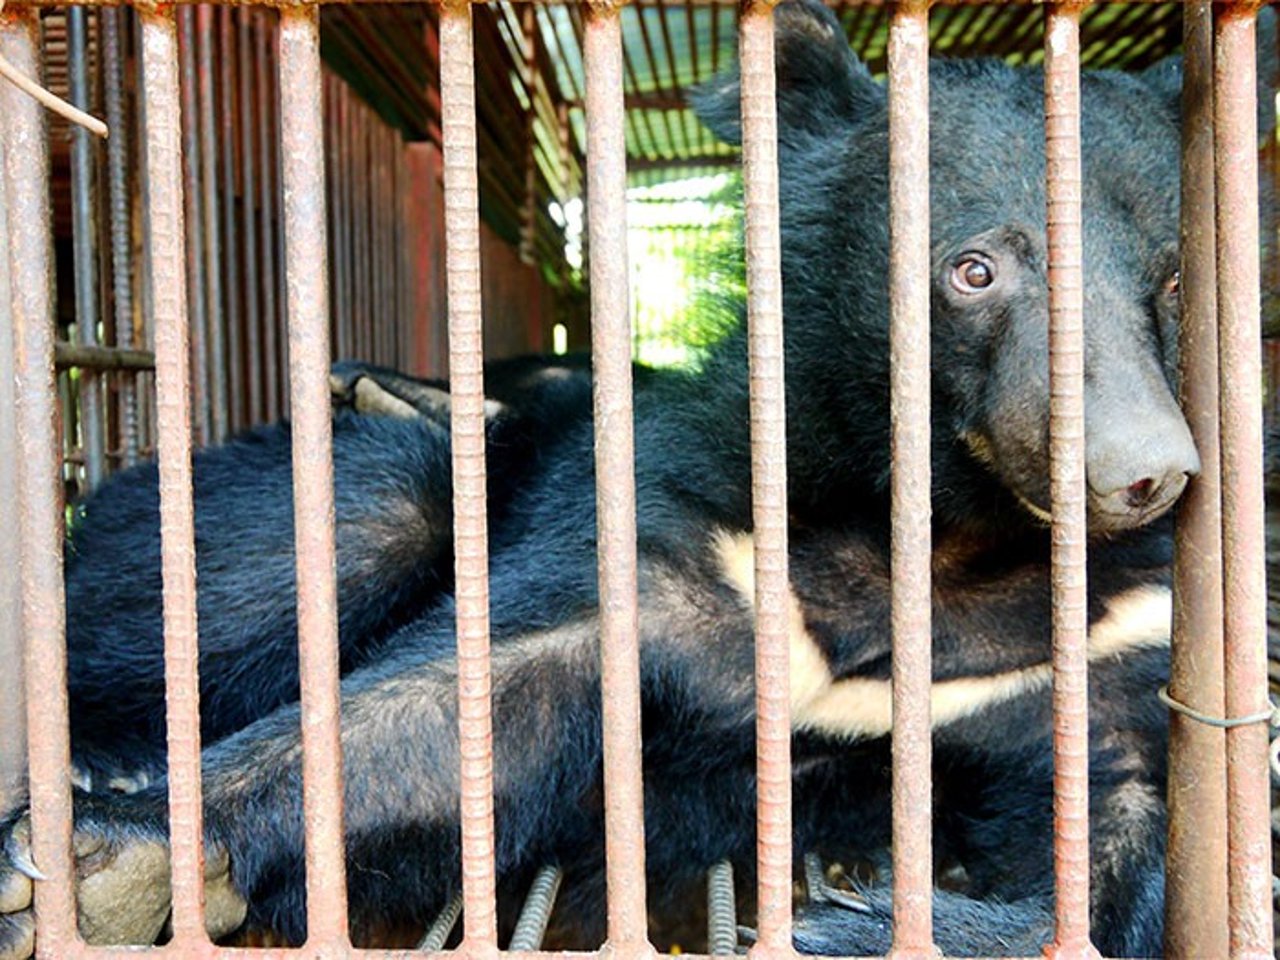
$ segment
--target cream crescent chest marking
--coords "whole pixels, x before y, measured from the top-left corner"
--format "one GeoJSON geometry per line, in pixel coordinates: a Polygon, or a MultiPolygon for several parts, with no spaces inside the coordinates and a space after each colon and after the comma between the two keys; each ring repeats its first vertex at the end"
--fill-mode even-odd
{"type": "MultiPolygon", "coordinates": [[[[856,677],[835,680],[824,653],[807,628],[799,599],[789,590],[788,605],[792,724],[795,729],[848,738],[881,736],[892,730],[891,683],[887,680],[856,677]]],[[[1110,600],[1106,615],[1091,626],[1088,638],[1089,661],[1105,659],[1127,651],[1169,646],[1172,611],[1171,592],[1167,587],[1152,585],[1133,589],[1110,600]]],[[[1046,662],[987,676],[963,677],[932,684],[931,717],[934,728],[958,721],[985,708],[1050,685],[1052,677],[1052,663],[1046,662]]],[[[715,535],[714,546],[726,580],[749,607],[754,603],[753,536],[722,531],[715,535]]]]}

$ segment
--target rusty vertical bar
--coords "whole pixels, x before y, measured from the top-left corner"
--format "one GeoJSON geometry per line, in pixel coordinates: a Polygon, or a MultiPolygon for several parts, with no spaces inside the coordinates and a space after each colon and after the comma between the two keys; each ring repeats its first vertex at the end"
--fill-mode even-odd
{"type": "Polygon", "coordinates": [[[365,187],[360,157],[361,151],[359,118],[361,107],[359,100],[353,94],[348,97],[347,128],[346,138],[349,145],[349,175],[348,180],[350,235],[350,263],[351,275],[350,298],[350,317],[352,342],[356,355],[362,359],[369,360],[367,343],[364,334],[362,301],[363,277],[361,250],[363,204],[361,198],[365,187]]]}
{"type": "Polygon", "coordinates": [[[535,263],[535,242],[537,191],[537,171],[535,155],[535,123],[537,112],[535,101],[537,90],[537,45],[536,8],[531,4],[526,4],[521,10],[521,29],[522,81],[529,101],[524,118],[524,196],[520,211],[520,224],[518,252],[521,262],[530,265],[535,263]]]}
{"type": "Polygon", "coordinates": [[[464,946],[475,955],[496,950],[495,870],[491,696],[483,374],[483,348],[476,115],[472,14],[469,2],[452,2],[440,6],[440,78],[444,172],[454,500],[454,525],[460,752],[461,756],[462,874],[464,901],[464,946]]]}
{"type": "MultiPolygon", "coordinates": [[[[284,176],[283,127],[282,102],[283,92],[280,79],[279,60],[279,21],[277,18],[276,41],[268,51],[272,61],[275,84],[271,133],[276,189],[275,200],[279,212],[275,230],[274,257],[278,266],[276,294],[280,318],[277,369],[283,373],[289,369],[290,341],[288,334],[289,319],[286,262],[283,189],[284,176]]],[[[281,416],[287,418],[291,415],[292,396],[287,378],[281,385],[281,416]]]]}
{"type": "MultiPolygon", "coordinates": [[[[21,633],[25,641],[24,667],[28,688],[27,717],[34,859],[49,880],[35,885],[37,935],[42,957],[60,957],[76,943],[73,867],[70,857],[71,818],[61,542],[62,525],[53,364],[54,319],[51,232],[48,185],[49,167],[48,144],[43,108],[11,84],[0,84],[0,133],[4,138],[4,178],[8,222],[7,247],[16,397],[15,422],[19,456],[13,463],[17,481],[21,583],[21,633]]],[[[37,80],[41,76],[38,10],[0,11],[0,53],[20,72],[37,80]]]]}
{"type": "Polygon", "coordinates": [[[929,197],[928,4],[921,0],[894,6],[888,40],[889,94],[890,285],[891,479],[891,550],[893,818],[893,957],[935,957],[932,941],[932,891],[933,887],[931,757],[931,598],[930,300],[931,276],[929,197]]]}
{"type": "MultiPolygon", "coordinates": [[[[150,230],[140,228],[141,238],[139,247],[140,259],[137,275],[133,280],[133,290],[139,306],[138,312],[141,328],[141,342],[147,349],[154,349],[154,312],[149,285],[146,279],[150,274],[152,258],[150,230]]],[[[148,168],[145,162],[144,149],[147,133],[146,98],[139,92],[134,100],[135,114],[132,133],[138,146],[138,155],[135,162],[139,211],[149,209],[150,187],[148,168]]],[[[139,396],[139,452],[153,455],[155,450],[156,397],[154,373],[149,373],[139,396]]],[[[134,51],[140,51],[142,47],[142,23],[139,17],[131,16],[134,51]]],[[[135,85],[140,92],[142,84],[141,66],[135,65],[135,85]]]]}
{"type": "MultiPolygon", "coordinates": [[[[0,807],[11,810],[22,799],[26,783],[27,765],[26,706],[24,681],[21,600],[23,583],[19,564],[11,561],[0,566],[0,661],[9,666],[0,673],[0,807]]],[[[19,532],[21,515],[16,464],[20,463],[16,419],[14,331],[10,300],[11,296],[9,254],[0,255],[0,463],[13,466],[0,470],[0,529],[19,532]]],[[[3,172],[5,168],[5,130],[0,124],[0,237],[10,238],[3,172]]],[[[20,539],[17,554],[22,558],[24,550],[20,539]]]]}
{"type": "MultiPolygon", "coordinates": [[[[1201,458],[1202,474],[1191,479],[1178,507],[1174,567],[1174,609],[1170,691],[1177,700],[1211,716],[1223,715],[1222,562],[1218,427],[1217,312],[1213,173],[1212,8],[1209,0],[1195,0],[1184,7],[1184,58],[1182,124],[1180,322],[1181,404],[1201,458]]],[[[1186,959],[1227,956],[1225,733],[1174,712],[1170,714],[1166,920],[1165,951],[1170,957],[1186,959]]]]}
{"type": "Polygon", "coordinates": [[[346,83],[336,79],[335,113],[329,124],[334,130],[336,149],[333,192],[331,196],[335,209],[335,232],[331,254],[335,262],[335,301],[337,321],[337,357],[345,359],[355,356],[352,340],[351,264],[349,251],[351,224],[350,190],[351,186],[350,163],[350,143],[348,132],[349,98],[346,83]]]}
{"type": "MultiPolygon", "coordinates": [[[[98,11],[102,22],[102,61],[104,104],[107,124],[111,134],[107,143],[107,157],[113,304],[117,346],[129,349],[136,347],[134,312],[131,201],[129,189],[129,128],[126,121],[123,68],[124,60],[123,40],[127,13],[117,8],[103,8],[98,11]]],[[[121,429],[124,467],[132,466],[139,458],[138,378],[124,375],[121,398],[121,429]]]]}
{"type": "Polygon", "coordinates": [[[1045,95],[1050,367],[1050,479],[1052,514],[1053,673],[1056,938],[1050,954],[1060,959],[1098,955],[1089,940],[1088,751],[1087,682],[1086,521],[1084,451],[1082,250],[1079,37],[1079,4],[1052,4],[1047,11],[1045,34],[1045,95]]]}
{"type": "Polygon", "coordinates": [[[201,229],[200,153],[195,41],[195,7],[178,7],[177,18],[181,75],[182,151],[184,214],[188,282],[187,301],[191,322],[189,332],[191,359],[190,389],[194,415],[194,435],[198,446],[209,442],[212,434],[212,421],[208,388],[208,364],[205,260],[203,248],[204,235],[201,229]]]}
{"type": "Polygon", "coordinates": [[[405,273],[408,254],[404,225],[404,215],[406,200],[406,185],[403,160],[404,144],[398,132],[393,132],[392,147],[392,235],[394,296],[393,305],[396,334],[396,369],[408,372],[411,353],[409,346],[410,313],[405,298],[405,273]]]}
{"type": "Polygon", "coordinates": [[[624,125],[623,59],[620,7],[610,1],[589,4],[583,33],[589,187],[590,280],[595,441],[598,572],[600,609],[608,924],[609,947],[621,956],[648,955],[644,869],[645,864],[637,593],[637,567],[631,353],[625,192],[626,164],[624,125]]]}
{"type": "Polygon", "coordinates": [[[259,250],[261,267],[262,321],[261,366],[265,395],[264,413],[268,421],[279,419],[281,407],[280,400],[277,338],[277,327],[274,222],[274,164],[271,140],[274,134],[273,113],[277,88],[268,54],[273,28],[267,13],[259,11],[255,17],[255,83],[257,94],[257,112],[260,220],[259,250]]]}
{"type": "MultiPolygon", "coordinates": [[[[226,422],[230,433],[246,427],[244,412],[244,366],[243,361],[239,263],[237,253],[239,242],[236,229],[236,193],[237,183],[235,163],[236,115],[234,10],[225,6],[218,10],[218,108],[220,112],[220,130],[223,251],[221,257],[225,280],[224,318],[225,342],[224,364],[227,407],[226,422]]],[[[246,120],[241,116],[238,121],[243,124],[246,120]]]]}
{"type": "Polygon", "coordinates": [[[774,32],[771,3],[751,2],[743,7],[740,30],[742,136],[749,341],[756,625],[755,636],[757,779],[758,941],[755,954],[791,954],[792,859],[788,607],[786,436],[779,217],[774,32]]]}
{"type": "Polygon", "coordinates": [[[235,11],[237,18],[237,58],[239,93],[240,131],[240,148],[242,176],[244,225],[242,234],[245,317],[245,367],[248,390],[248,417],[251,424],[261,423],[267,417],[263,386],[262,347],[263,336],[259,306],[260,297],[256,205],[259,199],[255,177],[255,131],[261,131],[261,122],[255,112],[254,38],[253,13],[245,8],[235,11]]]}
{"type": "Polygon", "coordinates": [[[326,241],[327,259],[330,271],[329,280],[330,341],[338,356],[342,356],[335,304],[340,292],[340,283],[338,278],[339,262],[333,252],[336,247],[338,205],[336,201],[337,142],[334,127],[334,118],[337,114],[335,81],[327,72],[323,82],[324,140],[326,207],[326,241]]]}
{"type": "Polygon", "coordinates": [[[370,125],[370,139],[371,161],[369,180],[372,200],[370,206],[371,291],[371,315],[375,362],[384,365],[388,364],[386,346],[387,338],[386,315],[384,309],[384,294],[383,273],[385,265],[386,251],[383,245],[383,228],[385,208],[383,138],[384,125],[375,115],[370,125]]]}
{"type": "Polygon", "coordinates": [[[206,303],[206,360],[208,367],[204,375],[207,382],[211,439],[219,443],[227,437],[228,403],[222,280],[222,250],[218,201],[217,144],[216,140],[214,68],[214,7],[209,4],[200,4],[196,9],[195,55],[196,59],[199,152],[200,222],[205,286],[202,293],[206,303]]]}
{"type": "Polygon", "coordinates": [[[192,494],[189,342],[184,214],[178,38],[173,13],[141,12],[143,90],[146,106],[145,163],[148,171],[149,197],[142,224],[150,239],[149,270],[145,279],[154,315],[158,409],[157,413],[167,714],[169,757],[169,806],[172,871],[174,949],[193,951],[206,941],[204,925],[199,701],[193,498],[192,494]]]}
{"type": "Polygon", "coordinates": [[[354,206],[353,246],[355,271],[354,314],[356,341],[361,358],[370,361],[374,360],[369,301],[369,217],[370,195],[368,152],[368,119],[366,106],[357,100],[352,105],[352,131],[354,206]]]}
{"type": "MultiPolygon", "coordinates": [[[[1265,517],[1262,480],[1261,413],[1258,394],[1261,378],[1257,156],[1255,100],[1255,4],[1243,3],[1219,6],[1214,23],[1214,85],[1220,393],[1220,431],[1222,474],[1223,570],[1226,712],[1234,718],[1267,711],[1265,517]]],[[[1270,957],[1273,949],[1267,724],[1263,722],[1238,726],[1227,731],[1229,908],[1230,954],[1233,958],[1270,957]]]]}
{"type": "Polygon", "coordinates": [[[293,473],[303,748],[308,947],[348,943],[344,844],[332,443],[328,380],[329,358],[323,140],[322,77],[319,47],[319,8],[311,5],[280,10],[279,47],[281,142],[286,260],[287,304],[292,425],[293,473]]]}
{"type": "MultiPolygon", "coordinates": [[[[73,125],[71,132],[71,179],[75,306],[77,342],[91,346],[98,345],[99,292],[97,264],[98,238],[97,234],[96,143],[93,134],[82,126],[73,125]]],[[[103,379],[96,371],[81,369],[79,380],[79,420],[86,481],[89,489],[95,489],[105,477],[106,460],[103,379]]],[[[67,62],[70,103],[86,111],[90,110],[87,10],[82,5],[67,8],[67,62]]]]}

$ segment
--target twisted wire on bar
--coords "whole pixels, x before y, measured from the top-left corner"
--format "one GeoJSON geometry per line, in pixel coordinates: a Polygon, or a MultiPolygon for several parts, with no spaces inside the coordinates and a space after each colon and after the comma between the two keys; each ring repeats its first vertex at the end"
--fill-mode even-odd
{"type": "Polygon", "coordinates": [[[1052,516],[1053,671],[1056,939],[1051,953],[1058,958],[1098,956],[1089,939],[1088,754],[1087,687],[1086,521],[1084,449],[1082,250],[1079,45],[1079,5],[1064,4],[1048,7],[1045,38],[1045,103],[1049,301],[1050,429],[1050,484],[1052,516]]]}
{"type": "Polygon", "coordinates": [[[471,8],[466,3],[446,3],[440,10],[440,71],[444,177],[453,474],[459,724],[461,767],[462,865],[465,944],[474,951],[496,951],[494,812],[486,493],[482,321],[474,60],[471,8]]]}
{"type": "Polygon", "coordinates": [[[893,698],[893,957],[934,957],[932,941],[931,662],[930,302],[928,67],[928,5],[914,2],[895,6],[889,30],[890,345],[892,481],[891,587],[893,698]]]}

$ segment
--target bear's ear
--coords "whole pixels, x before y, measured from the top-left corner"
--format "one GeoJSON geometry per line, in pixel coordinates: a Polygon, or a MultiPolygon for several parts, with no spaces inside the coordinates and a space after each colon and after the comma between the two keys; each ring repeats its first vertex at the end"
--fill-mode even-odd
{"type": "MultiPolygon", "coordinates": [[[[820,0],[786,0],[774,10],[779,141],[786,142],[791,132],[821,134],[841,128],[884,100],[884,91],[853,54],[837,18],[820,0]]],[[[703,123],[723,141],[736,144],[741,142],[740,81],[737,67],[690,93],[689,99],[703,123]]]]}
{"type": "MultiPolygon", "coordinates": [[[[1258,11],[1256,26],[1257,86],[1257,126],[1259,142],[1264,142],[1275,134],[1276,112],[1271,103],[1280,87],[1280,49],[1278,45],[1276,11],[1268,5],[1258,11]]],[[[1173,55],[1159,61],[1141,73],[1141,78],[1165,98],[1176,116],[1181,112],[1182,55],[1173,55]]]]}

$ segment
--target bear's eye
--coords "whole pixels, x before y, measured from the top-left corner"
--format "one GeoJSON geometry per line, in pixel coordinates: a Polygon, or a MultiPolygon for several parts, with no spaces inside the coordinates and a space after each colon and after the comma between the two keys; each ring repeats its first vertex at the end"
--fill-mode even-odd
{"type": "Polygon", "coordinates": [[[995,278],[994,264],[987,258],[974,253],[969,253],[963,255],[952,267],[950,281],[953,287],[960,293],[969,294],[977,293],[991,286],[995,278]]]}
{"type": "Polygon", "coordinates": [[[1165,281],[1164,286],[1164,292],[1166,296],[1173,297],[1177,297],[1180,292],[1180,271],[1175,270],[1165,281]]]}

